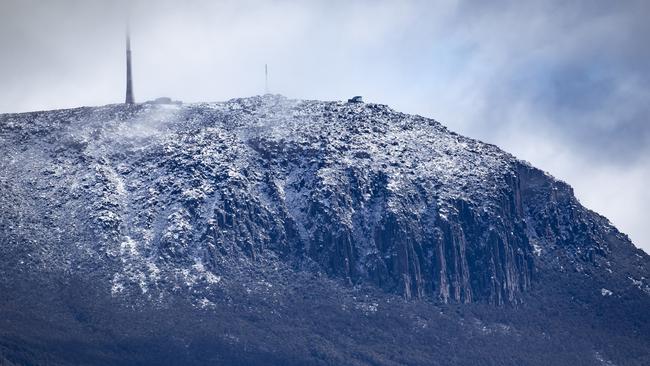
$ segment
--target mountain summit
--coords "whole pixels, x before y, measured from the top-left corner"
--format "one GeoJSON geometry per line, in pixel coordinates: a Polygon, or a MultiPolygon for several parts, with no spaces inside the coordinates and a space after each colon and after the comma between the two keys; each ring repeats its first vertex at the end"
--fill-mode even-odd
{"type": "Polygon", "coordinates": [[[113,105],[0,116],[0,345],[0,364],[102,364],[491,365],[646,365],[650,363],[650,257],[638,249],[605,218],[581,206],[568,185],[493,146],[451,132],[435,120],[400,113],[378,104],[291,100],[280,96],[268,95],[217,103],[113,105]]]}

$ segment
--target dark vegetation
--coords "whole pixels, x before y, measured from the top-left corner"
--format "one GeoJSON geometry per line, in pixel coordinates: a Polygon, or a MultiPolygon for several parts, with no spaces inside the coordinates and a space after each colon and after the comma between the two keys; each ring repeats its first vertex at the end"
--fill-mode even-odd
{"type": "Polygon", "coordinates": [[[58,286],[44,286],[42,281],[30,284],[30,291],[12,289],[3,286],[1,301],[0,354],[5,365],[72,365],[81,364],[104,365],[208,365],[570,365],[594,365],[599,358],[621,365],[647,365],[650,361],[647,336],[650,332],[650,319],[647,314],[648,302],[637,297],[605,297],[591,290],[584,280],[574,275],[552,275],[539,281],[548,285],[531,290],[522,304],[497,307],[487,304],[441,304],[386,295],[371,289],[350,289],[327,280],[305,276],[295,276],[294,286],[273,301],[232,289],[226,299],[210,309],[196,309],[180,295],[159,306],[133,298],[130,306],[102,293],[84,279],[62,279],[58,286]],[[637,319],[628,314],[640,314],[637,319]]]}

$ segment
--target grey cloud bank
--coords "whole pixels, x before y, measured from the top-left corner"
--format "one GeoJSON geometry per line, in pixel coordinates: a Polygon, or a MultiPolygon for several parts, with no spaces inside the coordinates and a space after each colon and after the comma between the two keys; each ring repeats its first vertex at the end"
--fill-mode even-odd
{"type": "Polygon", "coordinates": [[[359,94],[374,102],[385,103],[398,110],[433,117],[460,133],[496,144],[571,184],[584,205],[608,217],[639,246],[650,251],[650,229],[647,224],[650,193],[645,186],[650,176],[650,54],[644,38],[650,31],[650,3],[643,1],[491,1],[189,1],[182,4],[175,1],[29,1],[3,0],[0,4],[0,113],[122,102],[124,95],[124,14],[131,13],[136,97],[140,101],[165,95],[186,101],[211,101],[263,93],[265,62],[270,66],[270,91],[297,98],[340,99],[359,94]]]}

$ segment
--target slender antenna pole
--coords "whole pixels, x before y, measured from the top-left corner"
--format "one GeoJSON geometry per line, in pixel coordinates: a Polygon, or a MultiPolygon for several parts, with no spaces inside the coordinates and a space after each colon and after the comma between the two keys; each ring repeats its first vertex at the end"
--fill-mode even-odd
{"type": "Polygon", "coordinates": [[[127,79],[125,104],[134,104],[133,88],[132,81],[132,73],[131,58],[130,35],[130,28],[127,23],[126,42],[126,77],[127,79]]]}
{"type": "Polygon", "coordinates": [[[265,94],[269,94],[268,81],[268,66],[269,65],[265,64],[265,94]]]}

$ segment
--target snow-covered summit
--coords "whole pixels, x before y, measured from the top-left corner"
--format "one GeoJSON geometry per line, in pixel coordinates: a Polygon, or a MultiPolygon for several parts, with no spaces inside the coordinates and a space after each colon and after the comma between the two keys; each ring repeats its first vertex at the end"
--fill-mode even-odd
{"type": "Polygon", "coordinates": [[[113,105],[0,116],[0,364],[181,365],[362,365],[573,364],[645,365],[648,359],[650,258],[600,216],[579,205],[570,187],[491,145],[457,135],[431,119],[403,114],[377,104],[291,100],[280,96],[267,95],[218,103],[113,105]]]}
{"type": "Polygon", "coordinates": [[[349,284],[369,284],[407,297],[427,297],[456,302],[516,302],[532,284],[539,265],[546,261],[559,267],[598,259],[609,251],[606,235],[620,235],[602,218],[580,207],[569,187],[490,145],[455,134],[434,120],[396,112],[386,106],[375,104],[292,100],[272,94],[223,102],[176,105],[119,105],[0,116],[0,150],[4,156],[0,168],[0,225],[6,244],[2,249],[22,264],[50,271],[105,270],[111,293],[135,292],[155,297],[177,288],[201,288],[200,299],[210,301],[211,289],[240,279],[242,271],[254,271],[266,281],[274,271],[298,269],[326,274],[349,284]]]}

